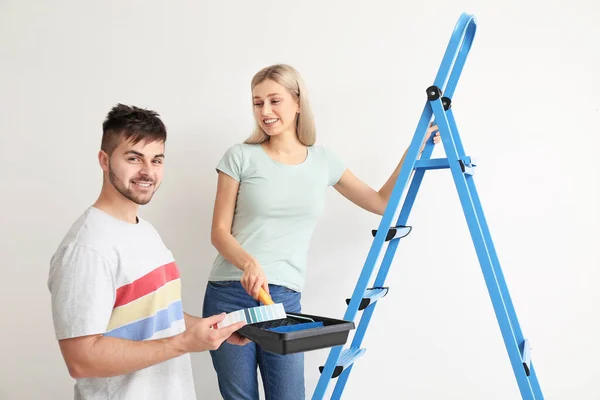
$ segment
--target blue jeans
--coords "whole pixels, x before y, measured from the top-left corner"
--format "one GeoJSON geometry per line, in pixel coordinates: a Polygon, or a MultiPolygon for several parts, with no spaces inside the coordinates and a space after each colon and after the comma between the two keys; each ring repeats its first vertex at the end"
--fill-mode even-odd
{"type": "MultiPolygon", "coordinates": [[[[304,363],[304,353],[281,355],[263,351],[261,347],[253,342],[243,346],[237,346],[225,342],[215,351],[209,351],[218,379],[219,388],[224,400],[259,400],[257,369],[260,369],[266,400],[305,400],[304,363]]],[[[258,306],[260,303],[253,299],[244,289],[239,281],[208,282],[204,300],[203,311],[203,318],[224,312],[231,312],[236,310],[258,306]]],[[[270,295],[275,303],[283,303],[286,312],[301,313],[300,293],[278,285],[269,285],[270,295]]]]}

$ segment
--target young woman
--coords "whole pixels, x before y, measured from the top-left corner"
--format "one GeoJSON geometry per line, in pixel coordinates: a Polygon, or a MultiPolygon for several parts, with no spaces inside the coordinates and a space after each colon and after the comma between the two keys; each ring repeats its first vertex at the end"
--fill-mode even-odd
{"type": "MultiPolygon", "coordinates": [[[[204,315],[212,315],[260,305],[257,300],[260,287],[270,294],[274,302],[283,304],[287,312],[301,312],[300,296],[305,282],[307,251],[315,225],[324,208],[325,192],[330,185],[356,205],[370,212],[383,215],[405,156],[382,188],[376,191],[353,175],[333,152],[324,147],[315,145],[316,137],[315,127],[305,85],[297,71],[289,65],[273,65],[263,69],[254,76],[251,85],[256,126],[254,133],[243,143],[230,147],[217,165],[218,183],[212,226],[212,243],[219,252],[210,274],[204,301],[204,315]]],[[[303,353],[283,356],[265,352],[253,343],[241,347],[225,344],[211,354],[221,393],[225,400],[258,400],[257,367],[260,368],[266,399],[286,400],[305,399],[303,353]]],[[[426,134],[424,143],[436,129],[433,125],[426,134]]],[[[434,142],[439,142],[439,134],[435,134],[434,142]]]]}

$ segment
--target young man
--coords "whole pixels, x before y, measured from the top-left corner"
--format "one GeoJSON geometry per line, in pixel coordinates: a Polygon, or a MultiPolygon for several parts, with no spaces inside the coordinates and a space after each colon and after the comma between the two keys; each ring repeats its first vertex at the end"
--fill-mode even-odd
{"type": "Polygon", "coordinates": [[[233,333],[244,325],[240,323],[221,329],[213,329],[212,325],[224,319],[224,314],[203,319],[190,316],[182,311],[180,273],[172,255],[150,223],[138,217],[139,206],[149,203],[162,181],[166,129],[156,112],[118,104],[110,111],[103,125],[103,137],[98,159],[104,175],[102,189],[97,201],[80,216],[65,236],[51,260],[48,284],[51,293],[54,327],[61,351],[71,376],[76,379],[74,398],[87,400],[106,399],[196,399],[189,353],[216,349],[225,341],[240,345],[249,342],[233,333]]]}

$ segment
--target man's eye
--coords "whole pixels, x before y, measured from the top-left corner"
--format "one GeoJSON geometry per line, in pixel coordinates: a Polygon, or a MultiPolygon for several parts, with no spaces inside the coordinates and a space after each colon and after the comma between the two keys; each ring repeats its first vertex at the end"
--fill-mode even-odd
{"type": "Polygon", "coordinates": [[[155,162],[153,163],[162,164],[162,160],[157,160],[159,159],[153,161],[155,162]]]}
{"type": "Polygon", "coordinates": [[[132,161],[137,161],[140,160],[136,157],[131,157],[127,160],[132,161]]]}

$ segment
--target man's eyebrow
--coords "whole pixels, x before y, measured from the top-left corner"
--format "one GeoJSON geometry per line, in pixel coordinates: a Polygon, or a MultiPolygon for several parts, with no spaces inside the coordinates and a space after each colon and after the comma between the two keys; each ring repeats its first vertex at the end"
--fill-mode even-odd
{"type": "Polygon", "coordinates": [[[126,151],[125,154],[132,154],[142,157],[144,157],[144,154],[141,153],[134,150],[128,150],[130,151],[126,151]]]}
{"type": "MultiPolygon", "coordinates": [[[[131,154],[136,155],[140,157],[144,157],[146,156],[142,153],[138,152],[134,150],[128,150],[130,151],[126,151],[125,154],[131,154]]],[[[165,158],[165,155],[162,153],[155,155],[154,158],[165,158]]]]}

